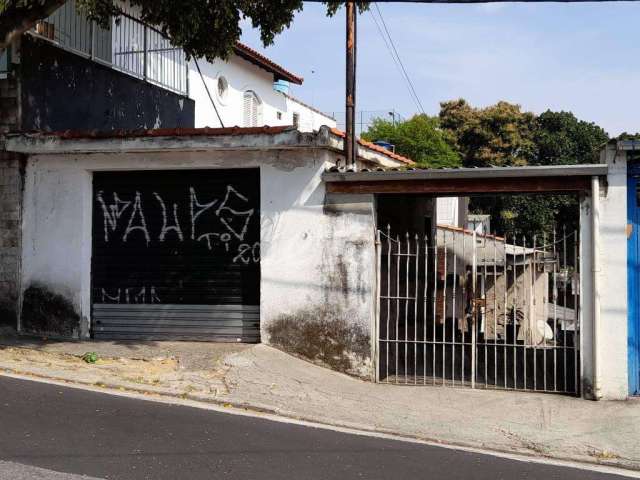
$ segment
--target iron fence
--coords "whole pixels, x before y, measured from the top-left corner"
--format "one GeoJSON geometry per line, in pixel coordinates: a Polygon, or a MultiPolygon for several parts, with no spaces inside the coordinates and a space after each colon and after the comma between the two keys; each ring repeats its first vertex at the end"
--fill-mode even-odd
{"type": "Polygon", "coordinates": [[[60,47],[86,57],[137,78],[144,80],[180,94],[188,95],[188,64],[184,50],[173,46],[168,38],[160,31],[142,22],[135,16],[136,12],[130,9],[113,18],[108,28],[104,28],[87,18],[85,14],[77,10],[75,0],[69,0],[45,20],[37,23],[33,31],[35,35],[52,42],[60,47]]]}
{"type": "Polygon", "coordinates": [[[379,381],[398,384],[464,386],[475,388],[504,389],[579,394],[579,265],[577,232],[529,238],[510,236],[500,237],[441,225],[432,237],[407,234],[395,236],[390,229],[378,232],[378,339],[377,360],[379,381]]]}

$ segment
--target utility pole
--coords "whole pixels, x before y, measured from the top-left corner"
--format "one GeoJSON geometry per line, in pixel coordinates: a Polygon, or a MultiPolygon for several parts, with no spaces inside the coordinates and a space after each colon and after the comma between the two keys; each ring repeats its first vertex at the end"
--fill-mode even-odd
{"type": "Polygon", "coordinates": [[[355,129],[356,81],[356,66],[357,14],[357,4],[353,1],[346,1],[346,8],[346,129],[346,133],[344,145],[346,168],[351,168],[355,169],[357,157],[357,145],[355,129]]]}

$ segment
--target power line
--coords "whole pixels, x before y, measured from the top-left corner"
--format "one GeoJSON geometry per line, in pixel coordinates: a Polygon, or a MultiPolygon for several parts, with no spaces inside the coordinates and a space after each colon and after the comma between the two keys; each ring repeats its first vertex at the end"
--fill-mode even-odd
{"type": "Polygon", "coordinates": [[[207,94],[213,107],[220,124],[221,128],[224,128],[224,125],[220,115],[208,87],[200,68],[197,58],[194,55],[194,61],[197,68],[198,72],[207,94]]]}
{"type": "Polygon", "coordinates": [[[410,78],[406,70],[397,50],[392,38],[390,34],[383,16],[377,3],[374,1],[374,5],[380,17],[382,24],[397,58],[405,77],[417,101],[421,111],[424,115],[426,113],[422,105],[414,87],[413,83],[410,78]]]}
{"type": "Polygon", "coordinates": [[[395,64],[396,68],[405,82],[408,91],[410,96],[414,102],[418,110],[420,110],[419,100],[417,100],[406,80],[401,70],[401,67],[398,62],[393,52],[392,48],[387,39],[380,26],[378,21],[375,16],[372,10],[368,10],[378,30],[379,34],[386,46],[389,53],[395,64]]]}
{"type": "MultiPolygon", "coordinates": [[[[435,4],[471,4],[494,3],[588,3],[592,2],[601,3],[610,3],[627,1],[636,2],[640,1],[640,0],[378,0],[382,3],[412,3],[435,4]]],[[[327,0],[303,0],[307,3],[325,3],[327,0]]],[[[360,0],[346,0],[351,3],[360,0]]]]}

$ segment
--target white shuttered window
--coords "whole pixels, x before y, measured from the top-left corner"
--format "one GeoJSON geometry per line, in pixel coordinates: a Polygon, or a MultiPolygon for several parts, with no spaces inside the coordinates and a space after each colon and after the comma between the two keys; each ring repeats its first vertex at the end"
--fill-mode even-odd
{"type": "Polygon", "coordinates": [[[244,92],[243,103],[243,122],[245,127],[253,127],[258,126],[261,122],[261,102],[255,92],[249,90],[244,92]]]}

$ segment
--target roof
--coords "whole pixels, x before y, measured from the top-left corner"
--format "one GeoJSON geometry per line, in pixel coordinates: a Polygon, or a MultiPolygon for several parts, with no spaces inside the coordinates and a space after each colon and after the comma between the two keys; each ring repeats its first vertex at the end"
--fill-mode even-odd
{"type": "MultiPolygon", "coordinates": [[[[460,168],[424,169],[400,171],[389,170],[385,171],[337,172],[332,171],[326,172],[323,176],[326,180],[336,182],[365,182],[387,181],[391,180],[396,181],[462,179],[508,178],[539,177],[584,176],[589,177],[607,175],[609,167],[605,164],[582,164],[578,165],[528,166],[510,167],[460,168]]],[[[386,151],[383,147],[373,146],[386,151]]]]}
{"type": "Polygon", "coordinates": [[[276,81],[279,80],[284,80],[301,86],[303,82],[303,78],[294,74],[278,64],[274,62],[267,57],[250,47],[240,42],[237,42],[234,48],[234,53],[238,56],[256,65],[273,74],[276,81]]]}
{"type": "Polygon", "coordinates": [[[341,171],[334,167],[322,175],[327,185],[327,191],[338,194],[415,194],[441,196],[466,196],[478,194],[530,193],[535,194],[560,193],[564,194],[591,191],[595,178],[607,175],[608,167],[605,163],[588,165],[504,167],[482,168],[385,170],[380,169],[355,171],[341,171]]]}
{"type": "Polygon", "coordinates": [[[91,130],[72,130],[49,132],[29,132],[22,136],[34,139],[56,138],[64,140],[85,139],[122,139],[148,137],[156,137],[221,136],[258,135],[273,135],[285,132],[293,128],[290,126],[282,126],[242,127],[234,126],[236,127],[212,128],[208,127],[200,128],[171,128],[149,129],[134,129],[132,130],[120,129],[105,131],[91,130]]]}
{"type": "MultiPolygon", "coordinates": [[[[301,132],[292,126],[262,126],[264,127],[192,128],[137,130],[39,132],[25,133],[11,133],[6,136],[5,146],[7,151],[35,155],[81,153],[123,153],[179,151],[224,151],[243,150],[248,151],[310,149],[325,149],[342,155],[344,139],[327,126],[323,126],[316,132],[301,132]]],[[[358,158],[362,161],[382,167],[396,168],[406,163],[397,160],[397,156],[391,152],[363,141],[358,148],[358,158]]]]}
{"type": "Polygon", "coordinates": [[[284,96],[292,101],[297,103],[307,108],[312,111],[335,121],[336,119],[332,116],[314,107],[287,93],[283,93],[284,96]]]}
{"type": "Polygon", "coordinates": [[[626,140],[618,140],[613,139],[611,142],[616,144],[618,150],[633,151],[640,150],[640,140],[632,140],[634,139],[626,140]]]}
{"type": "MultiPolygon", "coordinates": [[[[416,162],[406,157],[402,156],[382,147],[371,142],[366,141],[362,139],[358,139],[358,142],[360,145],[372,150],[376,151],[409,166],[414,166],[416,162]]],[[[338,136],[342,138],[346,138],[346,133],[336,128],[332,128],[331,131],[333,134],[338,136]]]]}

